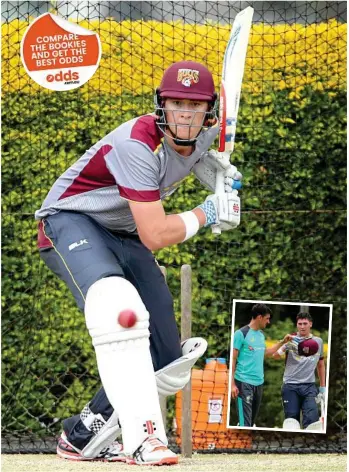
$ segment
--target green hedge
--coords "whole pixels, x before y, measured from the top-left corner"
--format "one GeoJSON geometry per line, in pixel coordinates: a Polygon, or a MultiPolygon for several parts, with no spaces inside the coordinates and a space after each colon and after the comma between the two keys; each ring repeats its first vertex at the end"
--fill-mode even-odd
{"type": "MultiPolygon", "coordinates": [[[[193,266],[193,333],[207,338],[209,345],[207,356],[229,356],[232,300],[236,298],[310,302],[334,304],[331,362],[330,427],[336,428],[345,421],[344,351],[345,332],[346,191],[346,95],[344,91],[316,91],[306,86],[301,92],[301,100],[290,99],[290,90],[272,91],[268,94],[244,96],[242,100],[234,162],[243,172],[245,185],[241,194],[243,210],[241,227],[218,238],[204,230],[184,244],[158,251],[157,259],[168,268],[168,281],[175,299],[176,317],[180,320],[179,297],[179,267],[186,262],[193,266]]],[[[2,102],[3,118],[2,205],[3,217],[2,240],[3,268],[3,432],[25,431],[44,435],[59,428],[53,425],[57,420],[77,412],[92,395],[99,384],[93,351],[83,318],[63,284],[44,267],[36,249],[36,223],[32,217],[55,179],[91,145],[124,121],[152,109],[151,96],[114,97],[90,93],[87,101],[78,89],[70,92],[29,95],[22,93],[6,94],[2,102]]],[[[190,176],[166,204],[167,213],[187,210],[202,202],[208,193],[190,176]]],[[[265,397],[265,401],[276,402],[271,398],[265,397]]]]}

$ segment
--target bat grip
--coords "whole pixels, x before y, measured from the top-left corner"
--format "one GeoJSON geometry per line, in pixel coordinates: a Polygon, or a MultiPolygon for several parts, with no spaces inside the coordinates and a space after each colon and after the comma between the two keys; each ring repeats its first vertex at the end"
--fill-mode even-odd
{"type": "MultiPolygon", "coordinates": [[[[225,189],[224,188],[224,171],[218,171],[217,169],[216,178],[215,194],[220,194],[224,193],[225,189]]],[[[212,225],[212,233],[215,234],[221,234],[221,230],[219,224],[215,225],[212,225]]]]}

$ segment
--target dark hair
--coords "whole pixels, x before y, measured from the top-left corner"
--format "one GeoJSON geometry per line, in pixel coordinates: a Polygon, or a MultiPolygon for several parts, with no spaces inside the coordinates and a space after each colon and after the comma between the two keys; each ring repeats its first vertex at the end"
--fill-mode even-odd
{"type": "Polygon", "coordinates": [[[254,320],[258,315],[265,316],[269,313],[271,317],[272,316],[272,312],[270,308],[267,305],[263,304],[257,304],[252,307],[251,315],[254,320]]]}
{"type": "Polygon", "coordinates": [[[296,322],[300,319],[306,319],[310,321],[311,323],[313,320],[313,319],[311,315],[307,312],[301,312],[297,314],[296,318],[296,322]]]}

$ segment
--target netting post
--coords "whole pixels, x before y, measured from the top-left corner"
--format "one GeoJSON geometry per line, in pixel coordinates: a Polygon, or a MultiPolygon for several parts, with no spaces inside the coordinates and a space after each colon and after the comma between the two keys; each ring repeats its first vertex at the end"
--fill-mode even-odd
{"type": "MultiPolygon", "coordinates": [[[[160,406],[162,414],[163,421],[165,429],[166,431],[167,415],[167,397],[159,394],[159,398],[160,406]]],[[[164,266],[160,266],[160,269],[166,280],[167,272],[166,274],[166,269],[164,266]]]]}
{"type": "MultiPolygon", "coordinates": [[[[192,281],[192,271],[190,265],[183,265],[181,268],[181,340],[183,341],[191,337],[191,303],[192,281]]],[[[182,455],[185,457],[192,458],[192,426],[191,391],[191,382],[190,380],[183,390],[182,399],[182,455]]]]}

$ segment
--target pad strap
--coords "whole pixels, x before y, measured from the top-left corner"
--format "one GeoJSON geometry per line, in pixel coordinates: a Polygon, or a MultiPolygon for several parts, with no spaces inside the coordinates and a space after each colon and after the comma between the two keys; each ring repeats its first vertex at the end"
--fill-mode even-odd
{"type": "Polygon", "coordinates": [[[106,423],[106,422],[101,414],[94,414],[91,410],[89,406],[89,404],[87,404],[83,409],[80,415],[81,420],[86,428],[90,431],[91,431],[95,434],[98,434],[103,427],[106,423]]]}
{"type": "Polygon", "coordinates": [[[118,418],[118,414],[114,411],[108,421],[105,421],[101,414],[94,414],[91,410],[88,404],[87,404],[82,411],[80,417],[86,428],[95,434],[81,452],[82,456],[87,459],[93,459],[106,447],[110,445],[121,433],[121,427],[118,418]]]}

